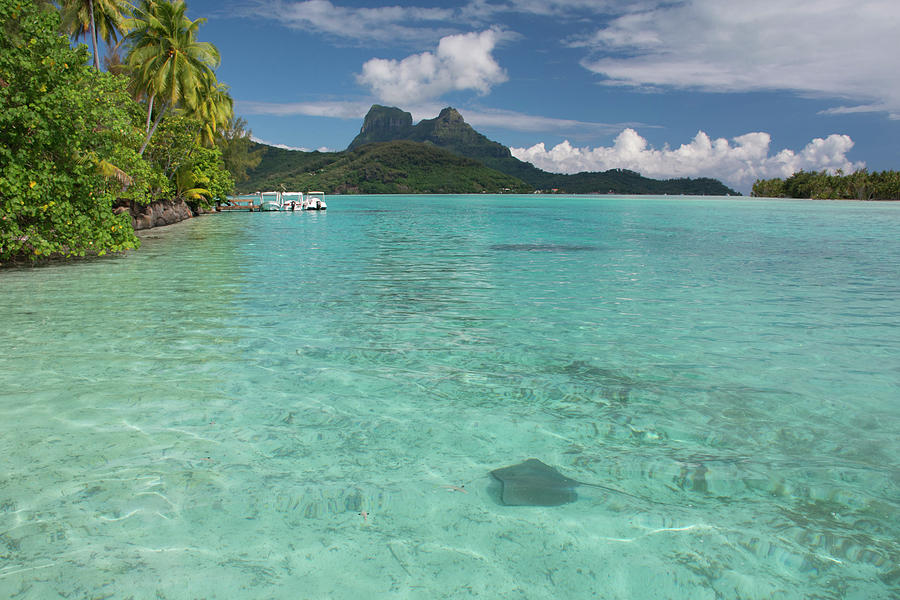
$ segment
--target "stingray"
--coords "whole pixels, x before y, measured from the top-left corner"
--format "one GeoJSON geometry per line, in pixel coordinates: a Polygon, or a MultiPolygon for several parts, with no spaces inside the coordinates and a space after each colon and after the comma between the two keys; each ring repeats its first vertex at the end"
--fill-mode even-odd
{"type": "Polygon", "coordinates": [[[500,497],[502,504],[509,506],[556,506],[574,502],[578,498],[575,488],[580,485],[598,488],[617,493],[635,497],[625,492],[601,485],[581,482],[565,476],[555,469],[533,457],[521,463],[491,471],[491,475],[501,483],[500,497]]]}

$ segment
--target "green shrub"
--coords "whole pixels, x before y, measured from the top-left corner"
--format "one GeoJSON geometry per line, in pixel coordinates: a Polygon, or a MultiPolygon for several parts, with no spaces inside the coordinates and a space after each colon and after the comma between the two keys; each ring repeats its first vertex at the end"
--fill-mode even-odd
{"type": "Polygon", "coordinates": [[[0,263],[45,257],[97,255],[138,246],[128,214],[114,215],[112,208],[117,196],[144,202],[149,199],[150,169],[135,152],[141,139],[128,111],[133,102],[125,91],[126,81],[91,69],[88,65],[90,57],[84,45],[73,49],[65,38],[58,34],[58,13],[38,9],[34,3],[21,0],[0,0],[0,263]]]}

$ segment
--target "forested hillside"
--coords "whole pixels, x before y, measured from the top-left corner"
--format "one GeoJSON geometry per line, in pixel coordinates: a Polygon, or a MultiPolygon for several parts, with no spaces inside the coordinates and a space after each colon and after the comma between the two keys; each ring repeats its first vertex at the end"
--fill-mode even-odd
{"type": "Polygon", "coordinates": [[[435,119],[425,119],[413,126],[411,114],[398,108],[373,105],[365,118],[359,134],[344,152],[329,153],[289,151],[266,147],[261,165],[250,173],[251,180],[239,186],[242,192],[255,191],[283,184],[292,189],[299,189],[304,185],[317,186],[327,192],[372,193],[387,191],[408,193],[494,191],[506,188],[517,191],[537,191],[588,194],[593,193],[640,194],[739,195],[714,178],[654,180],[631,171],[616,169],[600,173],[559,174],[546,172],[512,156],[509,149],[474,130],[455,109],[447,107],[435,119]],[[397,146],[359,155],[362,150],[400,141],[414,145],[401,152],[397,146]],[[361,157],[379,162],[369,165],[360,162],[361,157]],[[449,156],[465,157],[470,162],[462,163],[449,156]],[[433,154],[433,150],[441,150],[447,154],[433,154]]]}
{"type": "Polygon", "coordinates": [[[298,191],[321,190],[330,193],[497,193],[505,191],[528,192],[531,188],[524,182],[489,168],[478,162],[430,145],[406,141],[366,144],[358,149],[335,153],[304,152],[265,147],[260,167],[250,173],[251,179],[238,187],[242,193],[281,189],[282,184],[288,190],[298,191]]]}

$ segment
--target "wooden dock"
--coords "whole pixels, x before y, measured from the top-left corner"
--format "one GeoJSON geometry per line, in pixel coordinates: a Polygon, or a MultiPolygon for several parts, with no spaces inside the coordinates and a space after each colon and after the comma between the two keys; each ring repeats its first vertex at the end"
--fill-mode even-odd
{"type": "Polygon", "coordinates": [[[237,200],[232,202],[232,204],[226,205],[219,205],[216,207],[216,211],[236,211],[240,210],[253,212],[258,209],[257,205],[251,200],[243,201],[237,200]]]}
{"type": "Polygon", "coordinates": [[[314,191],[308,191],[305,198],[302,192],[271,191],[269,192],[257,192],[253,194],[245,194],[241,197],[228,197],[228,204],[220,204],[216,206],[216,211],[286,211],[325,210],[327,207],[324,201],[324,192],[314,191]]]}

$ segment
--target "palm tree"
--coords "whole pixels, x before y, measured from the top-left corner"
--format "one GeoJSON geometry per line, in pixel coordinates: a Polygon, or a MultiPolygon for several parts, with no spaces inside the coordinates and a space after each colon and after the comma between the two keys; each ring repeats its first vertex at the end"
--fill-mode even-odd
{"type": "Polygon", "coordinates": [[[199,134],[200,142],[208,147],[215,146],[218,132],[227,128],[229,123],[233,116],[233,100],[228,93],[228,86],[216,81],[206,81],[206,87],[201,94],[201,99],[193,114],[201,122],[201,129],[199,134]]]}
{"type": "Polygon", "coordinates": [[[125,40],[124,38],[114,45],[111,45],[107,48],[107,52],[102,61],[103,67],[106,72],[116,75],[128,75],[129,71],[128,67],[124,62],[122,55],[122,47],[125,40]]]}
{"type": "Polygon", "coordinates": [[[102,39],[109,44],[116,43],[119,35],[127,33],[126,22],[132,8],[131,4],[124,0],[61,0],[62,24],[63,30],[70,36],[73,41],[89,36],[93,46],[94,68],[99,71],[100,60],[98,38],[102,39]]]}
{"type": "Polygon", "coordinates": [[[138,92],[147,98],[148,108],[145,141],[139,152],[142,154],[166,111],[179,107],[190,113],[196,110],[203,100],[203,91],[214,87],[215,77],[213,69],[219,65],[220,55],[214,44],[196,41],[196,32],[205,19],[190,20],[185,16],[186,6],[184,0],[143,0],[135,9],[128,40],[132,46],[126,61],[132,70],[138,92]],[[151,128],[151,120],[155,102],[159,102],[157,115],[151,128]]]}
{"type": "Polygon", "coordinates": [[[203,203],[208,205],[213,193],[204,187],[210,183],[207,177],[198,176],[194,173],[190,164],[188,164],[178,169],[175,173],[176,197],[186,201],[193,201],[203,203]]]}
{"type": "Polygon", "coordinates": [[[253,150],[252,133],[247,127],[247,122],[242,118],[232,116],[228,123],[218,133],[217,144],[222,154],[222,158],[226,168],[237,182],[248,180],[247,170],[256,168],[261,161],[263,152],[261,148],[253,150]]]}

